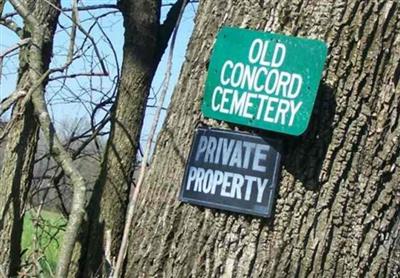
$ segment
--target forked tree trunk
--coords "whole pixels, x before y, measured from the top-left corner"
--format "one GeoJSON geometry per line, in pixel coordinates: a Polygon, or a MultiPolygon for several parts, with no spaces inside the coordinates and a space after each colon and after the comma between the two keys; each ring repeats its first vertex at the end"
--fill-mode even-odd
{"type": "MultiPolygon", "coordinates": [[[[2,271],[10,276],[15,276],[19,267],[21,251],[21,240],[24,212],[24,208],[32,177],[34,161],[34,157],[36,150],[39,126],[35,119],[33,106],[30,100],[27,101],[22,98],[16,104],[13,110],[12,117],[12,126],[8,135],[6,138],[7,142],[3,159],[4,163],[0,175],[0,276],[2,271]]],[[[29,8],[35,18],[42,24],[44,37],[43,57],[43,61],[33,61],[30,57],[30,48],[35,47],[30,44],[20,50],[19,59],[19,74],[17,88],[21,90],[29,91],[32,86],[36,86],[37,80],[31,80],[30,75],[30,63],[40,63],[44,73],[48,69],[52,52],[53,38],[58,18],[59,12],[48,4],[59,5],[59,0],[52,0],[47,2],[43,0],[37,1],[27,0],[22,3],[29,8]]],[[[31,27],[27,24],[24,26],[23,37],[28,39],[31,35],[31,27]]],[[[43,91],[47,83],[47,79],[38,86],[38,90],[43,91]]]]}
{"type": "Polygon", "coordinates": [[[121,75],[119,82],[117,96],[112,112],[110,137],[107,143],[105,154],[102,162],[100,174],[95,184],[88,210],[88,229],[81,244],[83,248],[81,252],[79,266],[71,271],[70,277],[89,276],[100,273],[103,266],[102,260],[105,252],[104,248],[108,243],[110,247],[108,251],[115,257],[118,252],[119,245],[121,240],[129,194],[129,186],[131,185],[136,153],[138,148],[139,136],[142,124],[145,106],[152,79],[154,74],[153,59],[156,47],[156,36],[159,19],[159,0],[149,1],[135,1],[125,0],[120,3],[121,10],[123,15],[125,32],[124,37],[123,59],[121,75]]]}
{"type": "Polygon", "coordinates": [[[121,0],[118,5],[123,16],[125,33],[124,34],[123,61],[116,99],[112,109],[111,120],[111,130],[101,167],[100,174],[95,184],[94,191],[88,209],[88,224],[77,249],[70,277],[98,275],[102,272],[102,268],[108,271],[113,260],[117,256],[121,242],[129,196],[129,190],[133,182],[133,174],[135,167],[136,156],[139,146],[139,140],[148,96],[152,80],[158,65],[166,48],[182,6],[184,2],[179,0],[174,3],[162,24],[160,24],[161,0],[148,1],[142,0],[121,0]],[[107,252],[108,258],[104,258],[107,252]]]}
{"type": "MultiPolygon", "coordinates": [[[[173,98],[166,122],[158,139],[155,155],[144,184],[133,224],[128,258],[127,277],[165,276],[170,277],[381,277],[395,275],[399,270],[399,193],[400,143],[399,110],[400,90],[399,86],[400,68],[400,9],[398,1],[336,1],[332,0],[310,1],[217,1],[205,0],[200,3],[194,32],[189,45],[186,62],[173,98]],[[283,165],[274,214],[270,220],[183,204],[178,201],[178,194],[195,127],[203,121],[213,126],[222,126],[219,122],[203,119],[200,110],[210,53],[218,30],[223,25],[238,26],[324,40],[329,44],[329,53],[309,129],[300,137],[279,136],[284,140],[283,165]]],[[[273,134],[262,132],[266,137],[273,134]]]]}

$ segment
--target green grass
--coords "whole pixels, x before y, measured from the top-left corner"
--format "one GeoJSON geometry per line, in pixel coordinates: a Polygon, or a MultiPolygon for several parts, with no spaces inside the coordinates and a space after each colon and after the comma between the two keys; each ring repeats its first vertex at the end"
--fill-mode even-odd
{"type": "MultiPolygon", "coordinates": [[[[41,214],[41,218],[37,222],[35,213],[26,213],[24,220],[23,234],[22,237],[23,262],[31,263],[35,260],[38,260],[41,270],[41,276],[51,276],[55,269],[57,261],[59,246],[61,242],[64,231],[59,229],[64,227],[67,221],[60,214],[47,211],[43,211],[41,214]]],[[[34,266],[29,269],[38,272],[38,267],[34,266]]]]}

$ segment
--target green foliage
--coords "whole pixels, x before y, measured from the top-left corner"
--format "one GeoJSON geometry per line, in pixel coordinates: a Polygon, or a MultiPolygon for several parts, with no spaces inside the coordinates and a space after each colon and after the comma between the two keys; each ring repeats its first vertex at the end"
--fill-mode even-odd
{"type": "Polygon", "coordinates": [[[38,218],[35,212],[29,212],[25,214],[22,239],[23,261],[22,271],[31,275],[38,275],[42,277],[52,277],[56,267],[58,252],[67,220],[57,213],[43,210],[38,218]]]}

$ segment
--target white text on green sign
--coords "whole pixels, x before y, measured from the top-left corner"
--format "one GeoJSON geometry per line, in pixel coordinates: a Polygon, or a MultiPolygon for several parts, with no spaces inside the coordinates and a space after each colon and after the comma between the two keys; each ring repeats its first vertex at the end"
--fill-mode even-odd
{"type": "Polygon", "coordinates": [[[205,116],[221,120],[294,135],[299,135],[307,128],[319,83],[326,55],[326,47],[323,42],[274,34],[234,28],[223,28],[218,35],[211,59],[205,89],[205,94],[202,109],[205,116]]]}

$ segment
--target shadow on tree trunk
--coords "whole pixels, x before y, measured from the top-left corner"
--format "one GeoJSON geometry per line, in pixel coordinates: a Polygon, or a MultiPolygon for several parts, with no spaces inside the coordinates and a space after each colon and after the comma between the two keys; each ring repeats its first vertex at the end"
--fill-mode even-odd
{"type": "Polygon", "coordinates": [[[336,110],[336,103],[334,95],[334,90],[325,83],[321,82],[317,95],[312,115],[307,129],[304,134],[298,137],[286,137],[284,140],[284,153],[282,162],[284,169],[294,176],[294,178],[301,181],[306,190],[318,191],[324,183],[323,165],[328,148],[331,143],[333,131],[335,127],[333,123],[336,110]]]}

